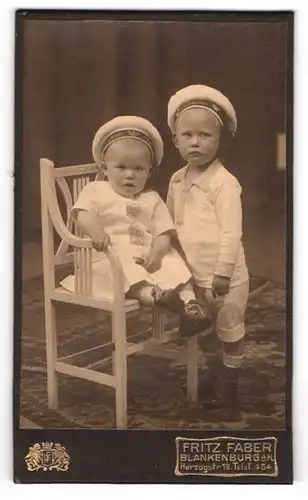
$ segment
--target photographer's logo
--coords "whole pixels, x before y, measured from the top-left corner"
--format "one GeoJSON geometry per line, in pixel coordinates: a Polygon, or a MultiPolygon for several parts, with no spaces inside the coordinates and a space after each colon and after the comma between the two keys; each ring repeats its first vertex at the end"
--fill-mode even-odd
{"type": "Polygon", "coordinates": [[[70,458],[65,448],[58,443],[49,442],[35,443],[32,447],[29,448],[29,452],[25,458],[26,465],[29,471],[37,471],[41,470],[46,471],[67,471],[69,466],[70,458]]]}
{"type": "Polygon", "coordinates": [[[179,476],[190,475],[201,475],[227,477],[250,476],[265,476],[276,477],[278,474],[277,457],[277,439],[273,437],[261,438],[218,437],[206,439],[195,439],[178,437],[176,440],[176,463],[175,474],[179,476]]]}

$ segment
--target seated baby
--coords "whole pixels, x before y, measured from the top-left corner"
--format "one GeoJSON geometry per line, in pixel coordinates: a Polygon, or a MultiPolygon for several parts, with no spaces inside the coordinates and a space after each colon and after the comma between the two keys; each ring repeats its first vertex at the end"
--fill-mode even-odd
{"type": "MultiPolygon", "coordinates": [[[[112,279],[110,265],[103,251],[111,244],[122,265],[125,278],[125,291],[127,297],[138,299],[142,304],[162,307],[179,315],[181,336],[189,336],[205,329],[211,324],[211,320],[196,299],[191,280],[191,274],[183,259],[172,246],[172,239],[175,235],[174,224],[166,206],[156,191],[145,189],[146,183],[153,170],[160,164],[163,156],[163,142],[159,133],[151,123],[141,117],[119,116],[104,125],[96,132],[92,148],[95,161],[104,174],[106,180],[88,183],[81,192],[72,210],[73,217],[84,234],[91,238],[95,250],[99,252],[92,267],[92,292],[94,296],[112,296],[112,279]]],[[[74,276],[69,276],[60,284],[70,291],[75,291],[74,276]]]]}

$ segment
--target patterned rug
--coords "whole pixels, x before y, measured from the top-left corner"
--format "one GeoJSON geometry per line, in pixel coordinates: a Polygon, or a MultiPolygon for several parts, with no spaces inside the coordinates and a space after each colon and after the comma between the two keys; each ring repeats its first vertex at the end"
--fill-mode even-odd
{"type": "MultiPolygon", "coordinates": [[[[164,359],[135,354],[128,358],[128,427],[138,429],[169,429],[173,428],[208,429],[284,429],[285,347],[285,289],[283,285],[255,278],[251,280],[251,293],[247,313],[247,337],[245,359],[241,372],[239,390],[240,405],[236,413],[209,406],[201,398],[198,404],[187,403],[184,388],[186,377],[185,365],[164,359]]],[[[58,375],[60,406],[58,412],[47,409],[43,286],[42,277],[24,281],[23,290],[22,364],[20,414],[44,428],[115,428],[114,390],[79,379],[58,375]]],[[[57,304],[57,318],[59,357],[97,345],[110,342],[110,316],[103,312],[71,305],[57,304]]],[[[128,337],[147,338],[151,331],[151,311],[146,309],[131,314],[128,319],[128,337]]],[[[111,365],[107,357],[107,363],[93,362],[93,368],[111,374],[111,365]]],[[[175,317],[167,317],[167,332],[176,331],[177,323],[175,317]]],[[[200,366],[200,387],[207,373],[207,366],[200,366]]],[[[180,346],[182,340],[173,340],[174,345],[180,346]]],[[[202,338],[199,345],[202,351],[202,338]]]]}

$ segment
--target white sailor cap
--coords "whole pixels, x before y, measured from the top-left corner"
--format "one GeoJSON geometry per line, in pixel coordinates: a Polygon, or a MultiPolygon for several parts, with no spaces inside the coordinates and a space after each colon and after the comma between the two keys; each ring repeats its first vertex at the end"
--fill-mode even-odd
{"type": "Polygon", "coordinates": [[[156,167],[161,163],[163,156],[163,141],[157,129],[147,120],[141,117],[135,116],[118,116],[101,126],[95,135],[92,146],[92,151],[93,157],[97,165],[101,165],[104,154],[109,146],[116,141],[129,138],[138,140],[144,143],[150,150],[152,158],[152,168],[156,167]]]}
{"type": "Polygon", "coordinates": [[[237,120],[235,111],[230,101],[219,91],[213,88],[203,85],[191,85],[176,92],[170,99],[168,105],[168,125],[173,134],[175,132],[177,120],[184,111],[191,108],[205,108],[212,112],[218,118],[223,128],[228,128],[232,135],[235,135],[237,127],[237,120]]]}

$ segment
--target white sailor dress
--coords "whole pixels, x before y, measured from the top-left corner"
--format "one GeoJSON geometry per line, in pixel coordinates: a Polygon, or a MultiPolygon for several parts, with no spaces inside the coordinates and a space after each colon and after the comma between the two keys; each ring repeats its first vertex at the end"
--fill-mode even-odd
{"type": "MultiPolygon", "coordinates": [[[[135,198],[126,198],[115,192],[107,181],[97,181],[86,184],[72,210],[74,218],[78,210],[85,210],[93,215],[101,218],[103,226],[111,241],[112,246],[118,256],[122,266],[125,278],[125,293],[133,285],[140,282],[145,282],[158,285],[165,290],[175,288],[179,285],[184,284],[191,278],[191,273],[181,257],[173,248],[163,257],[161,268],[153,273],[148,273],[143,266],[134,263],[134,257],[140,257],[148,252],[155,237],[174,228],[173,222],[166,206],[158,194],[154,191],[144,191],[135,198]]],[[[97,252],[93,251],[92,276],[92,295],[100,297],[112,297],[113,284],[110,264],[104,252],[97,252]]],[[[75,293],[75,283],[74,276],[70,275],[61,282],[62,287],[75,293]]]]}

